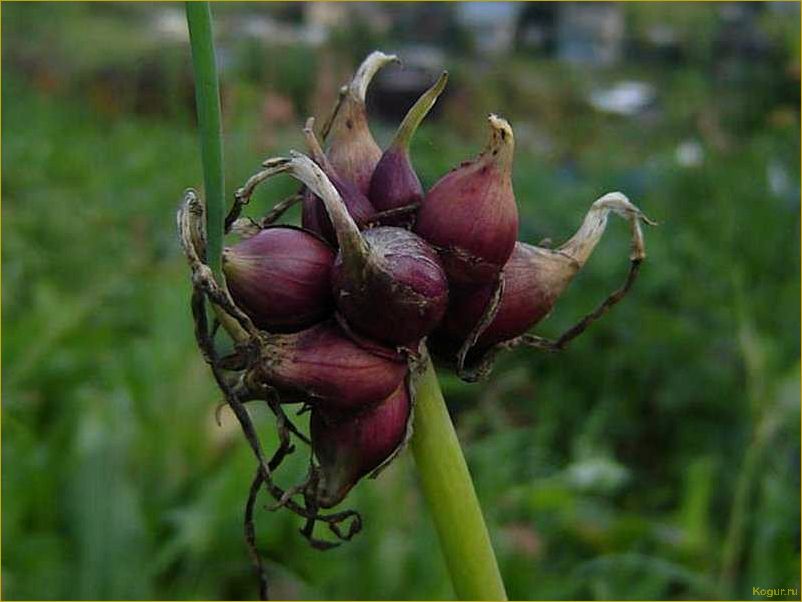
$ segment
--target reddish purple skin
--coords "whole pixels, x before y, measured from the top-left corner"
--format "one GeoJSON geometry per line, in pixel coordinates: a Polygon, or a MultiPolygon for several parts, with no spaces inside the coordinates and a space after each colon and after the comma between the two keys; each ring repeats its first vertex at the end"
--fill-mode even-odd
{"type": "Polygon", "coordinates": [[[301,224],[303,228],[315,233],[322,237],[331,244],[336,245],[336,240],[333,244],[330,237],[326,235],[327,233],[333,235],[333,229],[328,217],[325,213],[325,209],[320,199],[307,189],[303,191],[302,204],[301,224]],[[322,218],[326,218],[324,222],[322,218]]]}
{"type": "Polygon", "coordinates": [[[335,172],[348,181],[353,182],[363,195],[368,195],[371,176],[382,154],[369,129],[367,112],[364,103],[347,97],[340,109],[333,123],[329,138],[330,144],[326,154],[335,172]]]}
{"type": "Polygon", "coordinates": [[[360,479],[380,466],[404,441],[411,410],[411,404],[406,383],[402,383],[393,393],[381,402],[356,415],[341,417],[326,411],[321,407],[313,407],[310,426],[312,445],[323,472],[323,486],[319,493],[319,502],[322,507],[329,508],[342,501],[350,490],[360,479]]]}
{"type": "MultiPolygon", "coordinates": [[[[517,243],[511,256],[504,268],[505,287],[496,316],[477,341],[476,348],[483,349],[523,334],[547,315],[554,305],[558,293],[548,287],[539,285],[538,269],[526,244],[517,243]]],[[[470,333],[481,318],[491,298],[495,284],[452,288],[449,306],[438,334],[461,344],[470,333]]]]}
{"type": "Polygon", "coordinates": [[[371,250],[371,260],[383,269],[364,270],[365,278],[360,282],[354,282],[347,275],[343,265],[342,253],[338,254],[332,270],[332,282],[336,306],[354,330],[366,336],[391,345],[412,346],[437,326],[446,310],[448,298],[448,280],[436,252],[418,236],[404,229],[395,227],[377,227],[365,231],[363,235],[371,250]]]}
{"type": "MultiPolygon", "coordinates": [[[[380,212],[394,209],[422,201],[424,193],[421,183],[411,164],[408,153],[403,149],[390,147],[383,155],[372,175],[370,186],[369,198],[375,209],[380,212]]],[[[410,216],[401,216],[384,220],[386,225],[401,225],[410,221],[410,216]]]]}
{"type": "MultiPolygon", "coordinates": [[[[376,211],[366,196],[352,182],[327,172],[327,174],[333,185],[340,195],[349,213],[360,228],[375,215],[376,211]]],[[[319,198],[306,191],[304,196],[302,210],[302,226],[307,229],[320,235],[336,248],[337,246],[336,234],[323,202],[319,198]]]]}
{"type": "Polygon", "coordinates": [[[330,275],[335,253],[327,244],[312,234],[293,227],[270,227],[226,250],[224,255],[223,268],[228,286],[234,300],[252,319],[258,327],[273,332],[292,332],[316,322],[330,314],[333,308],[330,275]]]}
{"type": "Polygon", "coordinates": [[[396,389],[403,379],[407,368],[402,358],[390,359],[391,349],[385,357],[374,354],[350,340],[334,322],[326,322],[292,335],[287,335],[274,341],[274,357],[270,357],[265,366],[267,381],[279,387],[298,391],[315,398],[326,407],[347,411],[356,410],[386,397],[396,389]]]}
{"type": "Polygon", "coordinates": [[[418,214],[415,230],[420,236],[439,249],[442,260],[450,281],[459,284],[480,284],[492,282],[511,254],[516,241],[518,228],[518,215],[509,175],[504,173],[494,164],[480,159],[462,166],[444,176],[427,193],[418,214]]]}

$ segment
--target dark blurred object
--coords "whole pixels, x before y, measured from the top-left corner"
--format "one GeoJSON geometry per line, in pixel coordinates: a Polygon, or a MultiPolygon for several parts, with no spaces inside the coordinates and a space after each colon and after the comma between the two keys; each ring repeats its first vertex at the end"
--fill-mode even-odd
{"type": "Polygon", "coordinates": [[[521,5],[510,2],[463,2],[458,4],[456,16],[462,27],[469,31],[473,38],[472,42],[477,56],[484,58],[508,54],[513,48],[516,31],[516,25],[521,9],[521,5]]]}
{"type": "Polygon", "coordinates": [[[108,66],[81,77],[78,86],[86,91],[95,110],[102,114],[117,115],[125,113],[134,113],[146,115],[175,115],[183,113],[190,115],[194,112],[194,101],[193,74],[188,65],[175,60],[171,61],[155,56],[129,66],[108,66]]]}
{"type": "Polygon", "coordinates": [[[630,31],[628,36],[626,48],[626,59],[634,61],[671,65],[677,66],[687,60],[687,53],[681,42],[675,27],[668,23],[659,23],[648,27],[642,35],[635,35],[630,31]]]}
{"type": "Polygon", "coordinates": [[[742,3],[724,3],[719,8],[720,24],[712,46],[713,75],[722,93],[719,99],[719,108],[729,127],[735,131],[744,131],[764,125],[778,107],[787,106],[799,106],[800,97],[798,61],[795,68],[788,60],[787,50],[783,45],[784,40],[768,36],[773,21],[789,18],[799,21],[799,5],[786,16],[789,7],[782,7],[785,11],[769,10],[769,3],[746,2],[742,3]],[[749,90],[749,94],[743,94],[742,90],[749,90]]]}
{"type": "Polygon", "coordinates": [[[557,57],[568,62],[597,65],[609,65],[621,60],[624,39],[624,9],[620,4],[611,2],[527,2],[517,17],[515,40],[518,51],[557,57]]]}
{"type": "Polygon", "coordinates": [[[560,6],[558,25],[558,57],[569,62],[602,65],[610,65],[619,61],[622,55],[624,35],[624,9],[619,3],[603,2],[572,3],[568,2],[560,6]]]}
{"type": "Polygon", "coordinates": [[[382,4],[387,7],[392,18],[392,27],[389,33],[393,40],[403,40],[407,43],[438,47],[456,55],[470,54],[473,48],[473,40],[471,34],[459,21],[457,17],[461,7],[457,2],[409,2],[399,3],[394,2],[382,4]]]}
{"type": "MultiPolygon", "coordinates": [[[[402,59],[401,64],[389,65],[379,72],[372,83],[368,96],[368,106],[371,114],[391,123],[398,123],[423,92],[429,88],[446,67],[445,54],[435,46],[416,45],[392,50],[402,59]]],[[[449,93],[449,84],[439,100],[432,109],[426,119],[435,121],[441,112],[441,107],[449,93]]]]}
{"type": "Polygon", "coordinates": [[[518,20],[516,36],[516,45],[519,50],[535,50],[546,56],[551,56],[555,54],[557,47],[557,32],[560,4],[552,2],[527,2],[518,20]]]}
{"type": "Polygon", "coordinates": [[[719,10],[721,17],[721,24],[713,46],[713,57],[720,70],[732,68],[733,64],[742,61],[756,61],[767,57],[771,50],[771,43],[759,28],[759,18],[766,10],[764,3],[750,2],[722,4],[719,10]]]}

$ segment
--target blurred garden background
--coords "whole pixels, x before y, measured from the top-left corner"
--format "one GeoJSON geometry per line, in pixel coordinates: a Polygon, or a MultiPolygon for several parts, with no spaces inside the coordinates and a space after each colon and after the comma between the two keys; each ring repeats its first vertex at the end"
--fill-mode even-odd
{"type": "MultiPolygon", "coordinates": [[[[562,240],[571,235],[594,198],[621,189],[661,226],[646,230],[648,258],[632,295],[561,355],[522,350],[502,356],[488,383],[467,386],[442,369],[442,382],[489,525],[511,599],[758,599],[752,588],[800,588],[800,223],[800,20],[798,3],[726,3],[610,3],[230,3],[213,5],[222,84],[226,178],[229,197],[266,156],[303,146],[299,128],[307,115],[324,116],[355,66],[372,48],[400,54],[405,64],[382,73],[368,95],[376,139],[386,143],[407,107],[444,67],[452,73],[447,91],[413,142],[413,159],[425,186],[481,148],[489,111],[509,118],[516,132],[515,184],[524,241],[562,240]]],[[[254,465],[250,452],[228,413],[218,427],[213,412],[221,399],[193,341],[187,268],[176,241],[174,215],[184,187],[202,185],[190,57],[182,4],[167,3],[2,3],[2,598],[7,599],[250,599],[258,592],[242,536],[242,512],[254,465]]],[[[409,454],[404,454],[376,481],[364,481],[347,500],[364,515],[365,530],[351,543],[324,554],[310,549],[298,532],[299,520],[287,512],[258,511],[258,533],[275,599],[443,599],[453,595],[409,454]]],[[[627,270],[628,229],[615,219],[591,261],[538,332],[555,336],[621,283],[627,270]]],[[[261,189],[249,210],[256,217],[294,188],[289,180],[261,189]]],[[[301,476],[305,458],[297,452],[283,474],[287,484],[301,476]]],[[[253,410],[267,443],[275,443],[267,411],[253,410]]]]}

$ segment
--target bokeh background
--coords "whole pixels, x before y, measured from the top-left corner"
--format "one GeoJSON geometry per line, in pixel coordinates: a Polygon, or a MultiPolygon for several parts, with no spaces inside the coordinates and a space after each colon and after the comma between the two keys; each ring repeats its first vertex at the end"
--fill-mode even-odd
{"type": "MultiPolygon", "coordinates": [[[[406,64],[377,78],[368,97],[374,134],[386,143],[407,107],[443,67],[452,72],[448,90],[413,142],[413,160],[426,186],[482,146],[488,111],[509,117],[518,138],[514,182],[521,213],[522,240],[567,239],[595,197],[620,188],[661,225],[646,232],[649,256],[633,294],[560,356],[520,350],[502,357],[488,383],[466,386],[444,371],[441,380],[482,502],[511,599],[755,599],[752,588],[800,587],[799,307],[800,23],[798,3],[715,3],[223,4],[213,5],[222,82],[227,187],[230,194],[267,156],[302,146],[300,127],[307,114],[324,115],[356,64],[375,47],[402,55],[406,64]]],[[[2,3],[2,353],[2,598],[7,599],[248,599],[257,593],[242,536],[242,509],[254,467],[250,452],[229,415],[218,428],[213,415],[220,398],[194,344],[188,306],[188,271],[176,241],[173,215],[184,187],[202,185],[186,27],[181,4],[2,3]]],[[[307,548],[294,515],[259,510],[258,528],[275,599],[439,599],[453,596],[410,455],[404,454],[377,480],[362,483],[347,501],[364,515],[366,529],[353,543],[323,554],[307,548]]],[[[629,230],[616,219],[587,267],[538,332],[553,336],[592,308],[625,277],[629,230]]],[[[289,180],[261,189],[249,211],[256,217],[293,188],[289,180]]],[[[268,445],[275,443],[268,413],[253,410],[268,445]]],[[[281,477],[291,484],[305,467],[298,452],[281,477]]]]}

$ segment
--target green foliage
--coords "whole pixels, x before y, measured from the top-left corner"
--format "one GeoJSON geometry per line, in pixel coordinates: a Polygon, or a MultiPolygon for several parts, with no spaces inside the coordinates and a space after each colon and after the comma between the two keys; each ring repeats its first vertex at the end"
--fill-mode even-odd
{"type": "MultiPolygon", "coordinates": [[[[799,108],[782,92],[761,95],[759,112],[744,98],[720,108],[721,84],[699,65],[647,70],[631,66],[603,74],[518,56],[508,72],[493,66],[482,76],[457,63],[451,83],[460,95],[444,107],[442,121],[425,123],[412,144],[413,159],[426,185],[481,147],[483,113],[496,109],[510,115],[517,132],[515,187],[521,210],[521,237],[533,243],[550,236],[557,244],[573,232],[592,200],[608,190],[620,189],[662,225],[646,231],[648,258],[633,294],[559,356],[521,350],[501,356],[489,383],[469,386],[446,374],[442,382],[485,511],[510,599],[672,599],[751,598],[752,587],[799,587],[799,108]],[[644,77],[658,89],[660,112],[655,119],[624,119],[594,113],[582,99],[589,88],[621,76],[644,77]],[[694,168],[676,162],[677,145],[690,139],[700,144],[704,161],[694,168]]],[[[95,29],[99,17],[136,59],[134,13],[95,12],[82,5],[3,5],[3,269],[2,596],[6,599],[252,599],[256,587],[242,539],[242,508],[253,469],[252,458],[230,415],[217,427],[213,412],[220,399],[194,345],[188,308],[188,273],[174,233],[174,213],[184,187],[202,185],[196,128],[178,98],[163,112],[99,110],[91,91],[70,83],[54,87],[26,59],[45,48],[67,49],[77,23],[95,29]],[[7,53],[8,44],[29,36],[25,52],[7,53]]],[[[350,544],[323,555],[307,548],[293,516],[259,509],[258,529],[276,599],[444,599],[452,594],[409,455],[405,454],[376,481],[362,483],[348,501],[363,513],[366,530],[350,544]]],[[[297,126],[274,132],[267,149],[258,107],[264,88],[287,92],[290,67],[268,67],[251,78],[224,71],[225,176],[230,188],[243,181],[270,152],[301,146],[297,126]]],[[[628,229],[617,219],[580,277],[538,332],[553,336],[588,311],[625,276],[628,229]]],[[[257,216],[293,186],[277,182],[258,194],[248,212],[257,216]]],[[[305,459],[297,452],[285,468],[286,485],[303,474],[305,459]]],[[[253,409],[267,446],[275,445],[267,411],[253,409]]],[[[312,56],[299,49],[299,65],[314,70],[312,56]]],[[[71,65],[71,56],[57,51],[51,60],[71,65]]],[[[726,93],[748,96],[749,81],[726,93]]],[[[799,61],[786,39],[786,62],[799,61]]],[[[187,48],[174,65],[190,65],[187,48]]],[[[85,77],[97,69],[81,57],[85,77]]]]}

